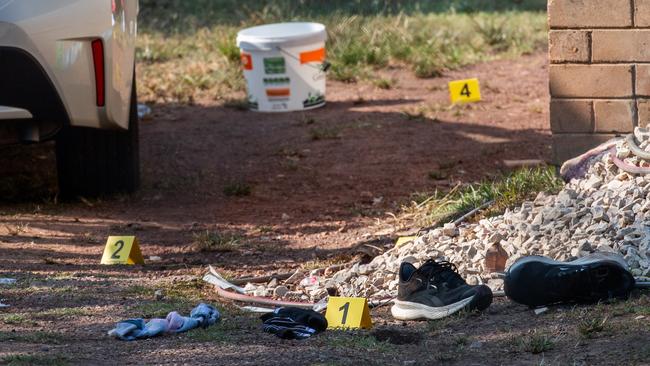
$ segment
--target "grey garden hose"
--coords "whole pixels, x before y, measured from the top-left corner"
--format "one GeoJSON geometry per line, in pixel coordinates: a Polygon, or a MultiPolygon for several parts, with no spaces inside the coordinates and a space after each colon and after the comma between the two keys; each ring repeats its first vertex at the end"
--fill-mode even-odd
{"type": "MultiPolygon", "coordinates": [[[[616,154],[616,147],[612,146],[609,151],[613,162],[617,167],[626,172],[632,174],[650,174],[650,168],[644,167],[640,167],[627,163],[622,159],[618,158],[616,154]]],[[[625,140],[632,154],[641,159],[646,160],[650,160],[650,152],[644,150],[639,147],[636,141],[635,137],[640,139],[639,137],[643,136],[643,133],[637,130],[635,130],[635,133],[631,133],[625,136],[625,140]],[[634,136],[637,134],[637,131],[639,132],[639,136],[634,136]]]]}
{"type": "Polygon", "coordinates": [[[633,134],[628,134],[626,137],[626,141],[631,152],[636,156],[645,160],[650,160],[650,152],[645,151],[638,146],[635,139],[635,135],[633,134]]]}

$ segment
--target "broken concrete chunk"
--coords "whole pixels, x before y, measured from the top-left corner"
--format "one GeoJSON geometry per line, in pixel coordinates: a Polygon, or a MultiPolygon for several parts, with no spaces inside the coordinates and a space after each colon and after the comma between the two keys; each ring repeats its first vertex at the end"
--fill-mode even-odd
{"type": "Polygon", "coordinates": [[[455,224],[453,223],[448,223],[444,225],[443,230],[443,235],[450,237],[454,237],[457,235],[458,231],[455,224]]]}
{"type": "MultiPolygon", "coordinates": [[[[648,275],[650,271],[650,175],[631,175],[620,171],[607,152],[594,159],[583,179],[573,179],[556,194],[540,192],[533,201],[526,201],[500,215],[481,219],[478,223],[448,224],[425,232],[415,240],[377,256],[369,263],[343,269],[314,281],[306,281],[303,286],[294,286],[306,277],[304,273],[296,272],[285,283],[287,288],[273,287],[273,294],[286,291],[285,298],[289,298],[292,291],[301,294],[298,298],[317,298],[324,295],[324,291],[342,296],[362,296],[374,299],[392,298],[397,294],[397,273],[402,262],[409,262],[419,265],[428,259],[449,260],[456,265],[461,276],[471,283],[479,283],[483,279],[489,279],[487,283],[494,291],[503,290],[503,278],[491,278],[492,271],[502,272],[524,255],[545,255],[557,260],[566,260],[587,255],[595,251],[606,251],[622,254],[636,276],[648,275]],[[505,265],[496,267],[488,253],[496,248],[500,253],[500,263],[505,259],[505,265]]],[[[630,156],[624,160],[628,164],[641,164],[640,160],[630,156]]],[[[623,142],[617,152],[621,156],[628,154],[623,142]]],[[[258,289],[253,285],[247,285],[246,292],[253,292],[258,289]]],[[[650,148],[648,141],[639,141],[644,146],[650,148]]]]}
{"type": "Polygon", "coordinates": [[[285,296],[289,291],[289,289],[285,286],[277,286],[273,291],[273,293],[274,297],[281,298],[285,297],[285,296]]]}

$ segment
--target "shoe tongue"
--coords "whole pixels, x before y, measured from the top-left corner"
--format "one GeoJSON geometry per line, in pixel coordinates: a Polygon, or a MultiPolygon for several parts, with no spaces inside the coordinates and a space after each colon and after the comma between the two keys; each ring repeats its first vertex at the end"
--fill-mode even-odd
{"type": "Polygon", "coordinates": [[[439,282],[446,282],[450,288],[454,288],[467,284],[464,280],[459,274],[454,271],[450,269],[445,269],[436,276],[440,278],[439,282]]]}
{"type": "Polygon", "coordinates": [[[450,268],[444,267],[437,263],[433,262],[426,262],[419,270],[428,277],[430,282],[435,285],[446,283],[448,288],[455,288],[462,285],[465,285],[466,283],[460,275],[450,268]]]}

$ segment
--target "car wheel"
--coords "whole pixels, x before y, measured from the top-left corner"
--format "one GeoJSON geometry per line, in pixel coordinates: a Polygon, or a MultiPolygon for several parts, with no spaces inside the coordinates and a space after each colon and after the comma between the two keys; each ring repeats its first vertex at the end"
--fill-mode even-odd
{"type": "Polygon", "coordinates": [[[131,193],[139,188],[139,147],[137,101],[136,83],[134,78],[130,107],[129,130],[106,130],[77,127],[64,127],[56,137],[56,152],[59,190],[59,194],[62,198],[87,197],[94,197],[122,193],[131,193]]]}

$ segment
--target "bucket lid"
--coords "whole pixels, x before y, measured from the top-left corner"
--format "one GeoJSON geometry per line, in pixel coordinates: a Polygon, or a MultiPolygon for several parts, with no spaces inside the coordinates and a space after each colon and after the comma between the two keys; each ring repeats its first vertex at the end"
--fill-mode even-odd
{"type": "Polygon", "coordinates": [[[296,46],[319,42],[323,42],[327,40],[327,34],[324,25],[319,23],[294,22],[284,23],[271,24],[253,27],[242,30],[238,33],[237,40],[237,45],[241,48],[247,50],[268,50],[280,47],[296,46]]]}

